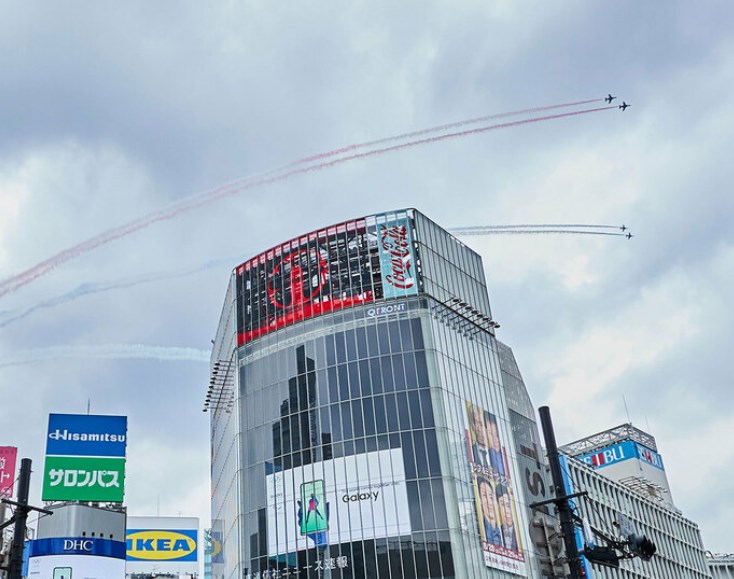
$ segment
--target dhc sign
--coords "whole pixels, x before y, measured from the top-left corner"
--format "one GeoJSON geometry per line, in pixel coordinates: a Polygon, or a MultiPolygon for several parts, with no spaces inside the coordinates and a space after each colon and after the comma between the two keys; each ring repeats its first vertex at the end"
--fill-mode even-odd
{"type": "Polygon", "coordinates": [[[659,454],[643,446],[632,441],[625,441],[625,442],[612,446],[596,452],[580,456],[577,458],[595,469],[604,467],[630,459],[639,459],[660,469],[664,470],[662,458],[659,454]]]}
{"type": "Polygon", "coordinates": [[[127,549],[127,560],[132,561],[197,561],[197,530],[191,529],[182,530],[178,529],[167,529],[165,530],[128,530],[126,535],[127,549]]]}

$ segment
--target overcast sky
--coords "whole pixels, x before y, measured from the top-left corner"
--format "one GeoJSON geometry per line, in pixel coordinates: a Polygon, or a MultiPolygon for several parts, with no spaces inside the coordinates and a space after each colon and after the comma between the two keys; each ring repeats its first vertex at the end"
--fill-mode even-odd
{"type": "Polygon", "coordinates": [[[266,185],[251,187],[82,252],[0,297],[0,445],[18,445],[20,456],[33,458],[32,499],[39,504],[48,413],[126,413],[129,431],[126,503],[132,515],[210,516],[208,415],[201,412],[208,378],[208,352],[219,318],[229,273],[235,265],[283,240],[341,220],[402,207],[416,207],[444,227],[520,223],[626,224],[636,236],[630,240],[600,236],[492,236],[465,238],[483,256],[499,338],[512,347],[535,404],[551,406],[559,443],[565,443],[628,421],[656,436],[677,506],[700,526],[706,549],[732,553],[734,394],[730,359],[734,336],[734,252],[732,170],[734,111],[734,6],[730,0],[645,2],[388,1],[50,2],[0,0],[0,281],[14,278],[71,247],[197,194],[315,153],[475,117],[616,95],[633,106],[507,128],[354,160],[266,185]]]}

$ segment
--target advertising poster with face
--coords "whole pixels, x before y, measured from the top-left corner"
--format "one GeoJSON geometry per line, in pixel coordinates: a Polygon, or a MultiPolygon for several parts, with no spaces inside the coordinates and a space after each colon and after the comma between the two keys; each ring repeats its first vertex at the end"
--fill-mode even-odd
{"type": "Polygon", "coordinates": [[[510,477],[505,448],[501,440],[496,416],[479,406],[466,401],[466,444],[471,473],[478,524],[485,564],[490,567],[521,575],[525,575],[526,569],[519,530],[517,511],[513,485],[510,477]]]}

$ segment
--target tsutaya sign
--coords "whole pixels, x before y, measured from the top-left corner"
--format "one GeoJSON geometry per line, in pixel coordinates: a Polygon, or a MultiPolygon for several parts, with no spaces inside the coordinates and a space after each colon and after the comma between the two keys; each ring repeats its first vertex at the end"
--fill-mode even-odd
{"type": "Polygon", "coordinates": [[[110,502],[123,502],[124,486],[127,418],[123,416],[79,415],[51,414],[49,420],[42,500],[72,500],[110,502]]]}
{"type": "Polygon", "coordinates": [[[578,459],[584,462],[593,468],[601,468],[630,459],[636,459],[641,460],[659,469],[664,470],[662,458],[659,454],[633,441],[629,440],[616,445],[578,457],[578,459]]]}

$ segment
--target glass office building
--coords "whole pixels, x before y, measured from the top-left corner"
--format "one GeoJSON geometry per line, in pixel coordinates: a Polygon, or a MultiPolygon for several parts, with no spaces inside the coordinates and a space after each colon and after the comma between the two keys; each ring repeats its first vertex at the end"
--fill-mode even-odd
{"type": "Polygon", "coordinates": [[[214,346],[205,408],[211,415],[212,491],[212,538],[222,547],[212,558],[213,578],[316,577],[367,578],[539,577],[530,559],[527,512],[499,356],[481,257],[418,211],[408,209],[351,220],[290,240],[241,264],[232,273],[214,346]]]}

